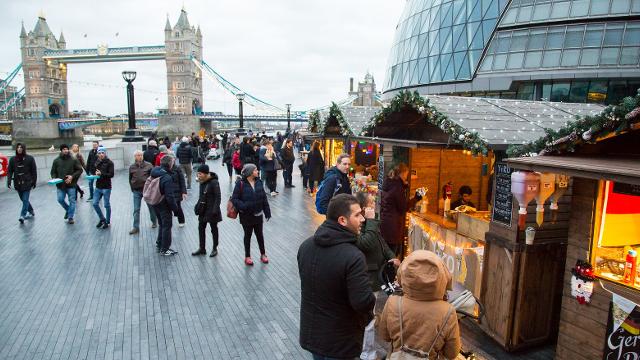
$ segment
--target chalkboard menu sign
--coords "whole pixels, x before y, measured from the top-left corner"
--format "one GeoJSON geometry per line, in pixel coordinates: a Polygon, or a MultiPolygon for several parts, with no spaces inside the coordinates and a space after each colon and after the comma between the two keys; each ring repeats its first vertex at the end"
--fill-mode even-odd
{"type": "Polygon", "coordinates": [[[384,180],[384,158],[381,150],[380,153],[378,160],[378,191],[381,191],[382,189],[383,184],[384,180]]]}
{"type": "Polygon", "coordinates": [[[495,187],[494,196],[492,220],[505,225],[511,228],[512,214],[512,203],[511,182],[511,177],[512,169],[507,165],[503,163],[496,163],[494,178],[495,187]]]}

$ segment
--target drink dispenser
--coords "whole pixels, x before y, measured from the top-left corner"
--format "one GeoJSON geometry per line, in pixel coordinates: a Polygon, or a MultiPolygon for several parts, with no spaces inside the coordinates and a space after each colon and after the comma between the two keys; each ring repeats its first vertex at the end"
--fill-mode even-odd
{"type": "Polygon", "coordinates": [[[523,171],[516,171],[511,174],[511,191],[518,202],[519,206],[519,210],[518,227],[523,231],[526,222],[527,208],[528,203],[532,201],[537,195],[539,191],[540,177],[538,173],[523,171]]]}
{"type": "Polygon", "coordinates": [[[567,175],[555,174],[555,188],[553,193],[550,198],[550,207],[551,213],[552,223],[555,223],[557,219],[558,209],[558,204],[559,200],[564,194],[568,190],[569,178],[567,175]]]}
{"type": "Polygon", "coordinates": [[[540,186],[539,191],[535,198],[537,206],[536,209],[536,222],[540,227],[544,220],[544,204],[547,199],[554,193],[555,187],[555,174],[549,173],[538,173],[540,176],[540,186]]]}

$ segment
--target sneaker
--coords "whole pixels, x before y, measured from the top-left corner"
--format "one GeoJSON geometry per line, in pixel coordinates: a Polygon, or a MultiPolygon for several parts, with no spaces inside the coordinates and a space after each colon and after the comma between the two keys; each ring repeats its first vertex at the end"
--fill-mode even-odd
{"type": "Polygon", "coordinates": [[[273,191],[277,194],[279,194],[279,192],[277,191],[273,191]]]}
{"type": "Polygon", "coordinates": [[[181,228],[185,226],[185,223],[180,223],[177,225],[181,228]]]}
{"type": "Polygon", "coordinates": [[[105,221],[103,220],[101,220],[97,223],[96,228],[100,228],[104,225],[105,221]]]}
{"type": "Polygon", "coordinates": [[[169,249],[168,250],[162,251],[160,253],[161,256],[172,256],[176,254],[177,253],[169,249]]]}
{"type": "Polygon", "coordinates": [[[90,197],[85,201],[88,202],[92,202],[93,198],[94,197],[90,197]]]}
{"type": "Polygon", "coordinates": [[[101,229],[105,229],[109,228],[110,224],[111,223],[104,222],[101,228],[101,229]]]}
{"type": "Polygon", "coordinates": [[[24,217],[26,219],[28,219],[33,217],[36,215],[32,212],[28,212],[24,217]]]}
{"type": "Polygon", "coordinates": [[[245,265],[249,266],[253,266],[254,264],[251,258],[252,257],[246,257],[244,261],[245,265]]]}
{"type": "Polygon", "coordinates": [[[24,224],[24,219],[25,221],[24,217],[21,216],[19,219],[20,224],[24,224]]]}
{"type": "Polygon", "coordinates": [[[273,197],[274,197],[278,194],[274,191],[273,191],[269,194],[273,197]]]}
{"type": "Polygon", "coordinates": [[[68,212],[65,212],[64,219],[67,220],[68,218],[68,212]]]}
{"type": "Polygon", "coordinates": [[[210,257],[214,257],[218,255],[218,253],[217,249],[213,249],[209,256],[210,257]]]}
{"type": "Polygon", "coordinates": [[[204,249],[199,249],[191,254],[193,255],[191,256],[195,256],[206,255],[206,250],[204,249]]]}
{"type": "Polygon", "coordinates": [[[133,235],[139,233],[139,229],[138,228],[134,228],[128,232],[130,233],[128,234],[133,235]]]}
{"type": "Polygon", "coordinates": [[[69,218],[68,220],[68,224],[74,224],[75,222],[73,218],[69,218]]]}
{"type": "Polygon", "coordinates": [[[262,263],[267,264],[269,263],[269,260],[267,256],[263,254],[262,256],[261,254],[260,260],[262,263]]]}
{"type": "Polygon", "coordinates": [[[151,225],[152,228],[157,228],[158,224],[156,223],[152,223],[152,227],[151,225]]]}

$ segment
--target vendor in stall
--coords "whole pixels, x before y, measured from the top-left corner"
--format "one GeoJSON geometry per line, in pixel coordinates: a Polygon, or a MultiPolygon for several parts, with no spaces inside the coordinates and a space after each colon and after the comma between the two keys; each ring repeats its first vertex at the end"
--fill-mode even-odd
{"type": "Polygon", "coordinates": [[[461,186],[458,192],[459,198],[455,201],[452,203],[451,208],[454,209],[462,205],[465,205],[473,208],[477,208],[476,207],[474,203],[470,201],[472,193],[472,191],[471,187],[467,185],[462,185],[464,186],[461,186]]]}

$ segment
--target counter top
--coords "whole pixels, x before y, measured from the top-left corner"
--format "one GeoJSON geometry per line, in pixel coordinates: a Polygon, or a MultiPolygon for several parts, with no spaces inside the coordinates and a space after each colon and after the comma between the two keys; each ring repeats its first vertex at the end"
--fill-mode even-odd
{"type": "Polygon", "coordinates": [[[423,213],[412,211],[409,213],[414,216],[423,220],[432,222],[444,228],[451,230],[456,230],[457,226],[456,222],[437,214],[426,212],[428,213],[423,213]]]}

